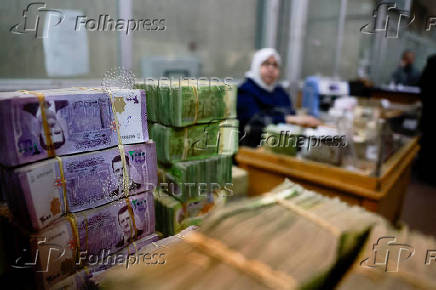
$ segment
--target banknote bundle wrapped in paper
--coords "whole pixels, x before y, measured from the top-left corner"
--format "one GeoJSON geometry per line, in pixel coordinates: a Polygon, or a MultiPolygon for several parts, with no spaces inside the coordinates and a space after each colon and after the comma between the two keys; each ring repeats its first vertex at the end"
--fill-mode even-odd
{"type": "Polygon", "coordinates": [[[152,190],[157,184],[157,165],[155,144],[150,140],[145,143],[124,146],[126,164],[129,177],[129,192],[124,192],[122,161],[118,147],[97,151],[67,156],[55,159],[50,159],[14,169],[4,170],[4,175],[8,181],[5,185],[5,192],[7,193],[9,206],[16,217],[22,225],[35,230],[42,229],[67,212],[76,212],[96,207],[118,199],[124,196],[133,195],[148,190],[152,190]]]}
{"type": "Polygon", "coordinates": [[[157,154],[159,162],[165,164],[170,164],[177,161],[183,161],[201,159],[216,155],[231,155],[237,152],[238,139],[238,121],[235,119],[231,120],[226,120],[219,122],[195,125],[182,128],[173,128],[162,125],[158,123],[154,123],[150,129],[150,136],[155,142],[162,145],[157,147],[157,154]]]}
{"type": "Polygon", "coordinates": [[[180,241],[166,248],[167,263],[159,267],[145,269],[143,265],[136,265],[128,272],[114,268],[101,283],[105,289],[126,289],[127,284],[129,288],[148,289],[209,289],[212,285],[214,289],[333,289],[357,256],[372,225],[378,222],[381,218],[360,208],[351,208],[337,199],[331,199],[306,190],[287,181],[267,195],[250,200],[236,202],[223,209],[215,211],[202,223],[201,230],[179,235],[180,241]]]}
{"type": "Polygon", "coordinates": [[[110,96],[100,89],[72,88],[40,91],[21,91],[0,93],[0,121],[3,125],[3,129],[0,133],[0,151],[8,154],[0,154],[0,164],[11,167],[44,159],[55,155],[59,156],[108,148],[118,145],[118,131],[123,144],[132,144],[148,141],[146,101],[145,94],[142,90],[113,89],[110,96]],[[115,120],[113,111],[117,114],[118,125],[115,120]]]}
{"type": "Polygon", "coordinates": [[[167,236],[176,234],[183,229],[193,225],[198,225],[211,210],[217,206],[223,206],[226,197],[224,192],[220,191],[209,193],[205,196],[198,196],[185,202],[181,202],[161,189],[159,189],[155,196],[156,228],[156,230],[167,236]]]}
{"type": "Polygon", "coordinates": [[[147,101],[148,117],[151,121],[172,127],[184,127],[199,123],[207,123],[225,119],[236,117],[235,111],[236,91],[236,87],[222,82],[195,80],[167,80],[169,81],[152,82],[148,82],[141,84],[137,84],[136,87],[145,90],[147,95],[147,101]]]}
{"type": "Polygon", "coordinates": [[[185,161],[175,162],[170,168],[159,168],[159,183],[160,187],[179,200],[185,202],[193,198],[195,199],[199,196],[204,196],[217,190],[225,190],[231,195],[232,167],[232,160],[230,155],[219,155],[208,158],[190,161],[185,161]]]}
{"type": "Polygon", "coordinates": [[[91,267],[93,271],[101,270],[121,262],[116,260],[115,253],[127,254],[133,252],[138,248],[157,240],[155,233],[155,216],[152,192],[145,192],[128,198],[113,202],[95,209],[69,214],[35,234],[24,233],[17,244],[26,245],[20,250],[31,253],[30,259],[19,258],[15,260],[13,266],[17,268],[32,267],[36,275],[36,282],[41,284],[42,288],[47,289],[85,266],[91,267]]]}

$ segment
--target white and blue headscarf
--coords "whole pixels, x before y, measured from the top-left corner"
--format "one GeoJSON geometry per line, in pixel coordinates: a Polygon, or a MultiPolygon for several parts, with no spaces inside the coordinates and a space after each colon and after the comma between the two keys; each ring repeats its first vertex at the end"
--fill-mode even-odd
{"type": "Polygon", "coordinates": [[[251,65],[250,70],[246,72],[245,76],[253,80],[256,84],[269,92],[273,92],[277,84],[277,82],[271,85],[267,85],[262,79],[260,75],[260,70],[262,63],[273,55],[279,65],[281,65],[281,60],[280,56],[277,51],[273,48],[264,48],[259,50],[254,54],[251,65]]]}

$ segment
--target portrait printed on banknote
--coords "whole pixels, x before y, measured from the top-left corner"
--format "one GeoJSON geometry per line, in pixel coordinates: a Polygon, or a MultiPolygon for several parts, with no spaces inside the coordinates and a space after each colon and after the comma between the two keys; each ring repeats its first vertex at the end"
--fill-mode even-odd
{"type": "MultiPolygon", "coordinates": [[[[112,160],[112,171],[116,178],[117,182],[117,187],[113,190],[111,192],[111,197],[118,197],[123,193],[124,195],[123,176],[123,165],[121,157],[121,155],[116,155],[112,160]]],[[[132,190],[137,190],[141,188],[143,184],[137,183],[131,178],[131,173],[130,166],[131,168],[131,163],[129,160],[129,156],[125,155],[125,156],[127,171],[129,178],[129,191],[132,190]]]]}
{"type": "Polygon", "coordinates": [[[125,246],[131,242],[132,242],[134,237],[132,219],[128,209],[128,205],[121,207],[118,212],[118,223],[121,229],[122,234],[121,239],[117,242],[116,247],[120,248],[125,246]]]}
{"type": "MultiPolygon", "coordinates": [[[[44,108],[45,116],[48,127],[48,134],[45,134],[43,122],[43,117],[40,104],[38,103],[29,103],[24,105],[23,110],[31,114],[35,118],[39,128],[34,134],[36,134],[38,143],[43,149],[47,151],[49,143],[47,137],[51,138],[53,146],[53,149],[57,149],[65,144],[65,135],[64,130],[57,118],[57,112],[68,105],[68,101],[61,100],[59,101],[44,101],[44,108]]],[[[35,143],[36,140],[26,139],[19,142],[20,150],[35,155],[40,153],[35,143]]]]}

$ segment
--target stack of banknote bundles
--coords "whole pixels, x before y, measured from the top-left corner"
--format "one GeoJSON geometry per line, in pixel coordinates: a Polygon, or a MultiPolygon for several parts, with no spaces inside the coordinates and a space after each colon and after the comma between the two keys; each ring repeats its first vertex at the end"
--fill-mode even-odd
{"type": "MultiPolygon", "coordinates": [[[[0,93],[0,118],[6,128],[3,133],[0,149],[7,153],[0,156],[2,186],[9,208],[13,215],[14,232],[19,232],[16,239],[21,248],[17,255],[24,249],[39,260],[30,267],[36,273],[38,286],[48,288],[84,266],[102,270],[111,264],[94,259],[112,258],[112,254],[125,251],[130,252],[156,240],[153,191],[157,184],[157,168],[156,145],[148,136],[146,104],[145,93],[141,90],[135,90],[111,88],[108,93],[100,89],[74,88],[33,92],[27,91],[0,93]],[[57,249],[59,255],[53,262],[51,258],[57,249]]],[[[29,268],[26,260],[21,258],[16,260],[16,268],[29,268]]]]}
{"type": "MultiPolygon", "coordinates": [[[[96,208],[68,215],[59,219],[53,224],[36,233],[17,230],[17,227],[12,227],[6,233],[16,247],[14,257],[9,263],[15,272],[21,275],[25,273],[23,269],[31,268],[34,272],[35,278],[32,283],[43,289],[48,289],[55,284],[85,267],[91,273],[103,270],[115,265],[125,263],[126,258],[148,244],[156,241],[159,237],[154,233],[155,223],[152,191],[149,191],[96,208]]],[[[14,247],[8,246],[7,251],[13,251],[14,247]]]]}
{"type": "MultiPolygon", "coordinates": [[[[118,147],[108,149],[49,159],[13,169],[3,170],[3,177],[8,181],[4,186],[10,209],[22,225],[30,229],[40,230],[68,212],[77,212],[100,206],[119,199],[125,196],[123,186],[122,163],[118,147]]],[[[129,175],[129,195],[134,195],[152,189],[157,185],[157,165],[155,144],[150,140],[144,143],[124,146],[126,163],[129,175]]]]}
{"type": "Polygon", "coordinates": [[[184,127],[196,124],[203,124],[236,117],[236,108],[235,104],[236,96],[236,87],[223,82],[200,80],[164,80],[153,82],[148,82],[141,84],[137,84],[136,87],[145,90],[147,95],[147,110],[149,120],[170,127],[184,127]]]}
{"type": "Polygon", "coordinates": [[[156,201],[156,205],[159,209],[157,230],[165,234],[173,234],[188,225],[199,221],[198,214],[188,209],[194,205],[199,208],[210,208],[216,204],[214,197],[227,186],[231,190],[231,156],[237,151],[238,141],[238,123],[235,110],[236,87],[221,82],[211,82],[203,80],[173,80],[167,81],[150,82],[136,86],[146,90],[147,98],[147,108],[151,137],[156,143],[158,160],[161,173],[159,181],[160,187],[156,201]]]}
{"type": "Polygon", "coordinates": [[[177,161],[181,161],[201,159],[216,155],[232,155],[236,153],[238,144],[238,121],[235,119],[203,124],[195,125],[182,128],[174,128],[155,123],[150,126],[150,136],[159,145],[157,148],[157,154],[159,162],[163,164],[168,165],[177,161]]]}
{"type": "Polygon", "coordinates": [[[0,120],[3,125],[3,129],[0,133],[0,151],[9,153],[0,155],[0,165],[11,167],[52,157],[98,150],[112,147],[118,145],[118,131],[123,144],[133,144],[148,141],[146,102],[144,91],[121,89],[113,91],[111,99],[102,89],[76,89],[61,89],[33,92],[25,91],[0,93],[0,120]],[[118,125],[116,124],[113,112],[115,112],[118,125]]]}
{"type": "Polygon", "coordinates": [[[198,225],[204,215],[213,207],[217,204],[217,200],[222,201],[227,196],[232,195],[232,160],[231,155],[217,155],[208,158],[189,161],[182,161],[174,162],[171,167],[164,168],[164,167],[159,168],[159,188],[155,195],[155,202],[157,209],[157,230],[166,235],[177,233],[181,229],[193,224],[198,225]]]}
{"type": "Polygon", "coordinates": [[[173,235],[177,233],[181,230],[191,225],[199,225],[206,214],[208,214],[211,209],[224,205],[226,198],[226,192],[222,191],[210,192],[206,192],[206,197],[198,196],[185,202],[181,202],[171,195],[166,193],[163,189],[160,189],[155,196],[156,227],[163,235],[168,236],[173,235]]]}
{"type": "Polygon", "coordinates": [[[225,155],[219,155],[208,158],[190,161],[176,162],[169,168],[159,168],[159,184],[170,194],[179,200],[185,202],[193,198],[194,199],[207,193],[222,189],[231,193],[231,188],[232,174],[231,170],[232,166],[232,161],[231,156],[225,155]]]}
{"type": "Polygon", "coordinates": [[[211,213],[203,222],[200,231],[193,231],[183,235],[177,235],[180,241],[165,249],[167,263],[154,268],[147,268],[143,265],[137,265],[124,275],[121,269],[112,269],[101,283],[105,289],[122,289],[126,284],[131,288],[141,285],[141,289],[204,289],[212,285],[217,289],[293,289],[297,288],[318,289],[333,289],[358,255],[372,225],[382,219],[359,208],[352,208],[337,199],[331,199],[306,190],[287,181],[267,195],[250,200],[238,201],[211,213]]]}

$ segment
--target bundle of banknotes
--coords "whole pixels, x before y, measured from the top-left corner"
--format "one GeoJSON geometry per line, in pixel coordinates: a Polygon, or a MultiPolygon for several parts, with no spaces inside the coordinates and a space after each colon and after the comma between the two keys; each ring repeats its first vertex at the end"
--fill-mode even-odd
{"type": "Polygon", "coordinates": [[[103,270],[110,266],[122,263],[117,258],[118,254],[128,254],[149,243],[156,241],[158,237],[155,233],[155,218],[153,196],[152,192],[145,192],[93,209],[67,215],[46,228],[36,233],[29,233],[14,225],[11,235],[17,237],[15,244],[20,245],[21,249],[9,248],[9,251],[20,250],[15,253],[18,258],[12,261],[12,267],[19,270],[31,267],[36,276],[36,282],[40,288],[47,289],[84,267],[91,267],[94,271],[103,270]],[[28,256],[21,256],[24,252],[28,256]]]}
{"type": "Polygon", "coordinates": [[[276,125],[272,124],[266,127],[262,135],[261,141],[261,145],[267,150],[275,153],[293,156],[297,155],[298,145],[298,139],[302,132],[302,128],[298,126],[287,124],[280,124],[276,125]]]}
{"type": "Polygon", "coordinates": [[[0,93],[0,121],[3,125],[3,129],[0,133],[0,151],[8,154],[0,154],[0,165],[11,167],[44,159],[55,155],[59,156],[108,148],[118,145],[118,131],[123,144],[133,144],[148,141],[146,101],[145,94],[142,90],[114,89],[110,96],[100,89],[78,88],[38,91],[21,91],[0,93]],[[115,120],[113,111],[116,113],[117,121],[115,120]]]}
{"type": "Polygon", "coordinates": [[[232,160],[230,155],[220,155],[210,157],[206,159],[202,159],[190,161],[182,161],[173,163],[171,167],[167,168],[160,167],[158,174],[160,187],[179,200],[185,202],[193,198],[200,196],[204,196],[217,190],[224,190],[231,194],[232,169],[232,160]]]}
{"type": "Polygon", "coordinates": [[[176,128],[168,127],[158,123],[154,123],[150,128],[150,136],[156,143],[162,145],[157,147],[157,156],[160,163],[165,164],[170,164],[177,161],[185,161],[205,158],[216,155],[231,155],[236,153],[238,144],[238,121],[235,119],[196,125],[181,128],[176,128]]]}
{"type": "Polygon", "coordinates": [[[185,202],[181,202],[174,197],[168,194],[160,188],[155,195],[156,228],[156,230],[166,236],[173,235],[190,226],[195,225],[199,225],[204,218],[210,211],[212,209],[221,206],[223,206],[226,198],[225,192],[219,191],[208,193],[204,196],[198,196],[185,202]]]}
{"type": "Polygon", "coordinates": [[[97,284],[92,280],[102,274],[106,271],[115,266],[121,266],[128,270],[133,265],[141,263],[155,265],[164,262],[164,252],[156,253],[155,250],[152,254],[150,250],[154,250],[159,247],[156,243],[159,239],[158,234],[151,234],[133,242],[116,253],[110,253],[103,258],[101,256],[97,258],[93,257],[91,262],[85,267],[50,287],[51,290],[80,290],[84,289],[88,290],[95,289],[99,289],[97,284]]]}
{"type": "Polygon", "coordinates": [[[157,183],[157,171],[156,148],[155,143],[150,140],[145,143],[124,146],[125,158],[129,180],[129,191],[125,192],[122,161],[118,147],[102,150],[50,159],[14,169],[3,169],[3,176],[7,182],[4,186],[10,208],[19,222],[24,226],[36,230],[40,230],[68,212],[77,212],[103,205],[129,195],[134,195],[149,190],[153,190],[157,183]]]}
{"type": "Polygon", "coordinates": [[[344,276],[337,289],[341,290],[380,289],[388,290],[393,289],[415,290],[422,289],[436,289],[436,278],[435,274],[436,266],[436,240],[432,237],[426,237],[419,233],[412,231],[406,226],[398,230],[391,227],[387,224],[383,223],[379,223],[372,231],[365,246],[348,273],[344,276]]]}
{"type": "Polygon", "coordinates": [[[200,230],[177,235],[179,241],[166,248],[166,258],[169,262],[158,267],[145,269],[144,265],[136,265],[127,273],[120,268],[114,268],[104,278],[101,284],[105,289],[122,289],[139,286],[143,289],[207,289],[212,286],[216,289],[334,289],[358,255],[372,225],[377,224],[381,218],[356,207],[350,207],[337,199],[331,199],[306,190],[287,181],[264,196],[249,200],[238,201],[212,213],[204,221],[200,230]]]}
{"type": "Polygon", "coordinates": [[[106,269],[108,265],[95,258],[103,259],[117,253],[129,253],[146,244],[156,241],[153,191],[157,184],[157,166],[156,145],[148,135],[145,91],[113,88],[108,90],[85,88],[74,88],[41,91],[24,91],[0,93],[0,118],[5,127],[1,136],[0,150],[5,153],[0,156],[0,191],[5,194],[8,210],[11,214],[7,235],[14,242],[4,248],[17,256],[11,260],[16,269],[30,269],[31,275],[36,275],[38,288],[46,289],[82,268],[91,266],[94,271],[106,269]]]}
{"type": "MultiPolygon", "coordinates": [[[[128,272],[124,266],[124,271],[120,271],[121,265],[113,267],[103,272],[96,275],[88,275],[87,283],[85,284],[82,279],[81,287],[72,289],[89,289],[83,287],[83,285],[90,285],[100,287],[99,289],[106,284],[107,277],[111,277],[114,275],[118,275],[127,276],[135,273],[131,268],[136,268],[141,265],[148,267],[153,267],[158,268],[167,263],[171,263],[171,261],[167,259],[167,249],[180,242],[180,236],[183,236],[192,231],[193,231],[199,228],[196,226],[190,226],[183,230],[177,235],[175,235],[160,239],[159,241],[149,244],[144,247],[139,251],[137,251],[138,255],[152,257],[151,261],[141,261],[136,263],[128,268],[128,272]]],[[[146,285],[136,285],[135,289],[140,289],[146,285]]],[[[169,277],[166,279],[174,279],[177,277],[169,277]]],[[[53,288],[55,289],[64,290],[64,288],[53,288]]],[[[81,277],[84,277],[83,273],[81,277]]],[[[124,287],[128,287],[125,284],[124,287]]]]}
{"type": "Polygon", "coordinates": [[[146,90],[148,117],[151,121],[172,127],[185,127],[193,124],[215,122],[223,119],[236,117],[235,111],[236,93],[236,86],[226,84],[219,82],[213,82],[197,80],[173,80],[138,84],[135,87],[146,90]]]}

